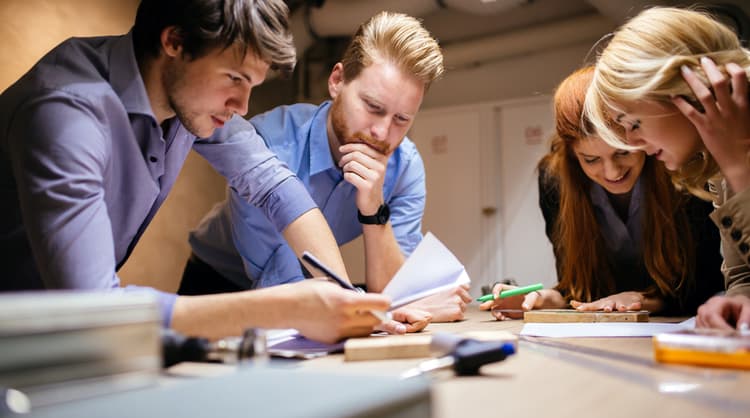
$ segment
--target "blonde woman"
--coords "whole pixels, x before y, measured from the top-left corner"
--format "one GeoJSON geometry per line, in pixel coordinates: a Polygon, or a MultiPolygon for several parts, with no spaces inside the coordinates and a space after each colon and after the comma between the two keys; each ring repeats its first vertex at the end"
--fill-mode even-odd
{"type": "MultiPolygon", "coordinates": [[[[712,204],[675,190],[663,165],[643,152],[618,149],[608,145],[595,135],[586,134],[588,122],[582,118],[583,101],[595,69],[590,66],[575,71],[558,86],[554,98],[555,131],[549,152],[539,162],[539,202],[546,224],[546,231],[554,250],[559,283],[554,287],[523,296],[504,298],[483,304],[480,308],[491,310],[497,319],[516,316],[519,310],[566,307],[570,305],[581,311],[619,311],[644,309],[662,315],[694,315],[698,306],[723,288],[718,232],[709,219],[712,204]],[[695,253],[705,256],[696,260],[695,253]]],[[[496,294],[508,286],[499,285],[494,290],[496,294]]]]}
{"type": "Polygon", "coordinates": [[[750,68],[750,51],[743,48],[734,32],[707,14],[698,11],[673,8],[653,8],[644,11],[618,29],[599,57],[591,86],[586,96],[585,113],[599,136],[613,146],[640,149],[660,160],[673,172],[676,185],[713,202],[716,208],[710,216],[721,232],[726,296],[712,298],[698,310],[697,326],[746,329],[750,323],[750,187],[750,116],[747,72],[750,68]],[[612,125],[608,120],[615,120],[619,128],[612,125]]]}

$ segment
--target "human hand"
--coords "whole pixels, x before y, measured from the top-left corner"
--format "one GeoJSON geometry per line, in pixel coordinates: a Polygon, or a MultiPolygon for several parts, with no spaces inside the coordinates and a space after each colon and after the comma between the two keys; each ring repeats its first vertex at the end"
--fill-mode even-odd
{"type": "Polygon", "coordinates": [[[498,320],[513,319],[519,319],[523,318],[523,312],[542,308],[551,301],[560,298],[559,293],[553,289],[543,289],[525,294],[507,297],[498,300],[497,297],[502,291],[518,288],[515,286],[499,283],[493,287],[493,295],[497,298],[480,304],[480,310],[491,310],[492,315],[498,320]]]}
{"type": "Polygon", "coordinates": [[[579,311],[599,311],[610,312],[617,311],[622,312],[626,311],[641,310],[644,302],[644,297],[641,293],[633,291],[627,291],[605,297],[589,303],[585,303],[574,300],[570,302],[570,306],[579,311]]]}
{"type": "Polygon", "coordinates": [[[363,143],[350,143],[340,147],[339,151],[343,154],[338,164],[343,171],[345,180],[354,186],[357,190],[356,205],[360,212],[365,215],[375,214],[380,206],[384,202],[383,191],[383,184],[389,155],[382,153],[363,143]]]}
{"type": "Polygon", "coordinates": [[[344,338],[358,336],[366,336],[372,333],[374,327],[380,324],[380,320],[370,313],[369,310],[386,311],[390,308],[390,298],[380,294],[359,293],[344,289],[324,279],[309,279],[288,285],[281,285],[293,287],[288,291],[295,292],[297,304],[293,310],[287,311],[291,318],[291,326],[295,328],[303,335],[308,338],[326,343],[334,343],[344,338]]]}
{"type": "Polygon", "coordinates": [[[470,287],[467,283],[422,299],[407,305],[407,307],[425,311],[431,314],[433,322],[451,322],[464,319],[464,315],[467,305],[472,299],[468,292],[470,287]]]}
{"type": "Polygon", "coordinates": [[[406,306],[392,311],[393,319],[376,327],[377,330],[385,331],[391,334],[397,334],[412,333],[422,331],[430,322],[433,316],[428,312],[406,306]]]}
{"type": "Polygon", "coordinates": [[[750,298],[743,295],[738,295],[734,296],[715,296],[699,307],[696,318],[696,327],[705,328],[710,328],[731,329],[734,327],[739,330],[748,330],[750,327],[750,298]]]}
{"type": "Polygon", "coordinates": [[[705,146],[719,166],[722,173],[736,194],[750,186],[750,166],[748,162],[748,152],[750,152],[750,109],[748,105],[748,80],[745,70],[735,63],[726,64],[725,69],[729,78],[722,73],[717,65],[709,57],[702,57],[701,64],[712,89],[705,85],[692,70],[685,66],[682,70],[683,77],[705,110],[701,112],[681,97],[673,97],[673,103],[696,128],[702,139],[705,146]]]}

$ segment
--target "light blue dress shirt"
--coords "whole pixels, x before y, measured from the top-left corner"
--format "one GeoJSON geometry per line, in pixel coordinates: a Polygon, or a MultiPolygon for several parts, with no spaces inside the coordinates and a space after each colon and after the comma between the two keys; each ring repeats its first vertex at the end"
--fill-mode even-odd
{"type": "MultiPolygon", "coordinates": [[[[331,102],[325,102],[321,105],[299,104],[278,107],[266,113],[253,117],[251,121],[270,149],[297,174],[324,215],[340,246],[362,235],[362,227],[357,218],[356,188],[344,180],[342,172],[332,159],[325,125],[331,102]]],[[[240,199],[234,191],[229,191],[227,200],[214,207],[190,236],[190,243],[195,254],[223,276],[244,288],[260,288],[304,279],[301,268],[295,254],[278,231],[257,208],[240,199]]],[[[391,224],[396,238],[403,253],[408,256],[422,239],[421,224],[425,202],[425,175],[423,162],[413,142],[406,137],[389,159],[383,188],[384,198],[391,208],[391,224]]]]}
{"type": "MultiPolygon", "coordinates": [[[[210,138],[198,139],[187,131],[175,117],[166,122],[163,130],[154,117],[135,59],[131,35],[70,39],[52,50],[24,76],[0,96],[0,285],[0,290],[51,289],[117,289],[121,285],[115,270],[123,264],[169,192],[190,150],[195,150],[226,178],[237,199],[255,205],[280,230],[315,206],[300,182],[267,148],[249,123],[237,115],[210,138]]],[[[156,292],[160,301],[164,323],[168,325],[176,295],[130,286],[122,290],[156,292]]]]}

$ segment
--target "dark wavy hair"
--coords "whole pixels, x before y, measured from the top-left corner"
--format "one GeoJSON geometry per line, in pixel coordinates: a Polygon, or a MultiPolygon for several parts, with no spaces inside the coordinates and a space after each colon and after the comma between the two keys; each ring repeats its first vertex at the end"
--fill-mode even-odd
{"type": "Polygon", "coordinates": [[[282,0],[142,0],[137,11],[134,26],[132,30],[135,54],[139,59],[158,56],[161,48],[160,35],[164,29],[172,26],[176,27],[182,38],[185,54],[192,59],[197,59],[218,48],[224,49],[238,45],[243,57],[249,52],[270,64],[272,69],[278,70],[284,74],[290,74],[296,64],[296,55],[288,20],[288,8],[282,0]]]}
{"type": "MultiPolygon", "coordinates": [[[[574,144],[587,138],[591,127],[589,121],[582,116],[586,91],[591,82],[594,71],[594,67],[583,67],[567,77],[558,87],[554,96],[555,130],[552,140],[550,152],[541,159],[538,168],[558,187],[560,199],[559,213],[553,229],[552,240],[558,260],[558,289],[572,300],[591,301],[614,294],[615,284],[608,261],[602,250],[605,246],[601,230],[596,219],[589,192],[592,181],[586,176],[573,150],[574,144]]],[[[645,194],[643,224],[643,260],[647,270],[655,283],[643,292],[649,296],[674,296],[682,286],[687,286],[688,277],[694,269],[694,252],[692,235],[684,204],[688,197],[672,187],[669,174],[665,168],[651,157],[647,157],[640,177],[645,194]]]]}

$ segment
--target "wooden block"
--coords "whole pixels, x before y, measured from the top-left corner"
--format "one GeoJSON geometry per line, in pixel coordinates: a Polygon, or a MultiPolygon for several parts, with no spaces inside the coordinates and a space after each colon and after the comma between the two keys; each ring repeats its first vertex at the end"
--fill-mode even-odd
{"type": "Polygon", "coordinates": [[[524,322],[549,323],[578,322],[649,322],[649,312],[644,310],[640,311],[614,312],[593,311],[583,312],[572,309],[543,309],[539,310],[528,311],[524,313],[524,322]]]}
{"type": "MultiPolygon", "coordinates": [[[[436,355],[431,351],[432,334],[413,335],[400,335],[374,336],[362,338],[353,338],[346,341],[344,347],[345,361],[379,360],[385,359],[424,358],[436,355]]],[[[472,332],[460,333],[456,334],[466,338],[471,338],[483,341],[504,341],[511,342],[517,347],[517,336],[505,331],[474,331],[472,332]]]]}
{"type": "Polygon", "coordinates": [[[430,349],[431,335],[391,335],[387,336],[376,336],[361,338],[353,338],[346,341],[344,347],[344,351],[345,361],[353,361],[389,359],[430,357],[431,353],[430,349]]]}

